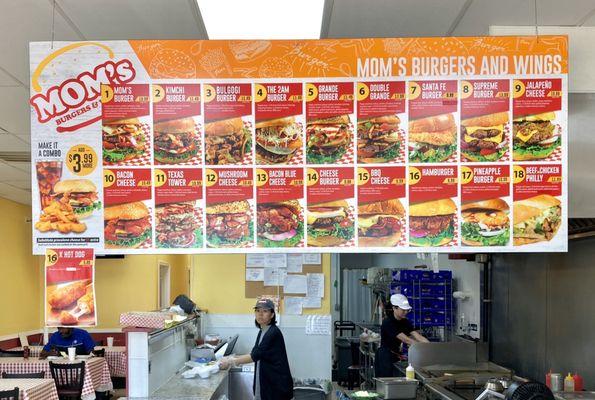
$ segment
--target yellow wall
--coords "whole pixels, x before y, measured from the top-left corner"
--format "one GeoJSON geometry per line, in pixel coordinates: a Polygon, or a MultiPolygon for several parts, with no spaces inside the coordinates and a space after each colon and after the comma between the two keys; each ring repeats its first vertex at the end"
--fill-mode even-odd
{"type": "MultiPolygon", "coordinates": [[[[212,314],[251,314],[255,303],[253,298],[248,299],[244,297],[245,291],[245,254],[231,254],[229,255],[193,255],[192,276],[192,299],[201,309],[205,309],[212,314]]],[[[304,309],[304,314],[330,314],[330,254],[324,254],[322,258],[322,265],[325,276],[325,292],[320,309],[304,309]]]]}

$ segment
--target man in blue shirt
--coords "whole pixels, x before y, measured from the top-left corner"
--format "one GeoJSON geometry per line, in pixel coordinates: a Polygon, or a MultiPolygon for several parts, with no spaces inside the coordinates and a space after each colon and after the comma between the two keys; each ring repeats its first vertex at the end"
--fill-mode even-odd
{"type": "Polygon", "coordinates": [[[95,343],[87,331],[81,329],[60,327],[57,332],[53,333],[50,337],[48,343],[43,348],[40,354],[40,358],[43,359],[50,355],[56,355],[61,351],[67,352],[68,347],[76,347],[76,354],[88,354],[95,348],[95,343]]]}

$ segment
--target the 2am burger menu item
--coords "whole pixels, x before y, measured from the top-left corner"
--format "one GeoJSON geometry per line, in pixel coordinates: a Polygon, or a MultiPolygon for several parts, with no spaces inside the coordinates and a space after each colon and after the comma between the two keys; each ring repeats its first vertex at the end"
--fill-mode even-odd
{"type": "Polygon", "coordinates": [[[457,226],[458,172],[458,166],[427,166],[409,167],[408,174],[409,204],[409,245],[420,247],[447,247],[456,246],[458,242],[457,226]]]}
{"type": "Polygon", "coordinates": [[[405,163],[405,152],[404,148],[405,140],[404,127],[406,123],[405,104],[405,81],[399,81],[379,82],[357,82],[357,90],[357,162],[362,163],[405,163]]]}
{"type": "Polygon", "coordinates": [[[47,248],[45,254],[45,326],[50,327],[69,326],[81,326],[85,327],[97,325],[97,317],[94,284],[94,250],[90,248],[47,248]]]}
{"type": "Polygon", "coordinates": [[[462,244],[466,246],[508,246],[510,241],[510,229],[511,223],[509,214],[510,208],[510,166],[506,164],[463,165],[460,172],[461,190],[461,232],[462,244]]]}
{"type": "Polygon", "coordinates": [[[355,223],[354,200],[354,173],[353,168],[345,167],[319,167],[306,169],[307,199],[307,247],[354,247],[354,228],[355,223]]]}
{"type": "Polygon", "coordinates": [[[255,119],[256,119],[255,136],[256,163],[261,165],[274,164],[285,164],[300,165],[304,163],[302,147],[303,147],[303,131],[304,127],[303,112],[303,83],[256,83],[254,87],[255,119]]]}
{"type": "Polygon", "coordinates": [[[304,186],[303,167],[290,167],[284,168],[276,167],[274,168],[257,168],[255,179],[257,202],[257,246],[269,248],[290,247],[304,247],[304,212],[303,208],[304,186]]]}
{"type": "Polygon", "coordinates": [[[460,143],[461,161],[475,162],[509,161],[510,133],[510,120],[509,116],[510,104],[510,81],[503,79],[494,80],[477,80],[463,81],[460,86],[461,110],[460,143]]]}
{"type": "Polygon", "coordinates": [[[204,183],[206,191],[206,246],[213,248],[248,248],[254,246],[253,169],[249,168],[219,168],[205,169],[204,176],[204,183]]]}
{"type": "Polygon", "coordinates": [[[409,162],[416,163],[456,162],[457,158],[457,91],[458,82],[454,80],[437,80],[433,81],[408,81],[408,102],[409,130],[408,134],[409,162]]]}
{"type": "Polygon", "coordinates": [[[155,236],[157,248],[201,248],[203,244],[203,219],[202,214],[204,209],[202,187],[203,172],[201,168],[163,168],[154,170],[155,204],[155,236]]]}
{"type": "Polygon", "coordinates": [[[358,230],[358,247],[393,247],[406,245],[406,213],[404,205],[406,196],[406,168],[402,166],[369,166],[357,168],[358,208],[357,226],[358,230]]]}
{"type": "Polygon", "coordinates": [[[202,135],[201,96],[200,84],[164,83],[150,85],[152,91],[154,146],[153,150],[154,158],[154,164],[198,165],[202,164],[202,148],[201,139],[202,135]]]}
{"type": "Polygon", "coordinates": [[[253,133],[252,102],[252,85],[248,83],[214,83],[203,85],[203,92],[205,127],[205,165],[249,165],[253,163],[252,141],[253,133]]]}
{"type": "Polygon", "coordinates": [[[327,82],[323,83],[309,83],[305,84],[306,112],[306,158],[308,164],[354,164],[354,158],[354,86],[353,82],[327,82]]]}

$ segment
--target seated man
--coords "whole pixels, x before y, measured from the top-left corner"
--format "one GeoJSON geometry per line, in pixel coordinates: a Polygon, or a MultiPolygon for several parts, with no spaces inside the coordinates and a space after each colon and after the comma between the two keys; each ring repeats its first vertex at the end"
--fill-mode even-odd
{"type": "Polygon", "coordinates": [[[87,331],[83,330],[84,329],[60,327],[57,332],[55,332],[51,335],[47,344],[43,348],[40,354],[40,358],[43,359],[50,355],[58,355],[60,351],[67,352],[69,347],[76,347],[76,354],[88,354],[95,348],[95,343],[87,331]]]}

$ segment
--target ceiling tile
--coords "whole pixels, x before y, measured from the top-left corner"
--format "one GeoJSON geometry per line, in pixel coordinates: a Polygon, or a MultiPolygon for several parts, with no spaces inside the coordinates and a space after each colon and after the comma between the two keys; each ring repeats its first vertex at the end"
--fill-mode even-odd
{"type": "Polygon", "coordinates": [[[25,190],[9,185],[0,182],[0,197],[8,199],[19,203],[26,204],[31,204],[31,193],[25,190]]]}
{"type": "Polygon", "coordinates": [[[12,180],[2,181],[1,183],[18,188],[23,190],[30,191],[31,189],[31,181],[30,179],[28,180],[12,180]]]}
{"type": "Polygon", "coordinates": [[[30,179],[30,173],[28,173],[26,169],[17,168],[3,161],[0,161],[0,181],[11,180],[23,180],[30,179]]]}
{"type": "Polygon", "coordinates": [[[0,126],[11,133],[25,133],[30,131],[30,107],[28,102],[29,98],[27,90],[22,87],[0,87],[0,126]]]}
{"type": "Polygon", "coordinates": [[[7,162],[5,163],[12,167],[20,170],[26,173],[30,176],[31,170],[31,164],[28,162],[7,162]]]}
{"type": "Polygon", "coordinates": [[[595,13],[593,13],[583,24],[583,26],[595,26],[595,13]]]}
{"type": "Polygon", "coordinates": [[[20,86],[20,84],[7,74],[1,70],[0,71],[0,86],[20,86]]]}
{"type": "MultiPolygon", "coordinates": [[[[0,147],[1,151],[7,151],[11,152],[22,151],[30,151],[30,144],[24,141],[18,137],[10,134],[0,134],[0,147]]],[[[0,181],[2,178],[0,176],[0,181]]]]}

